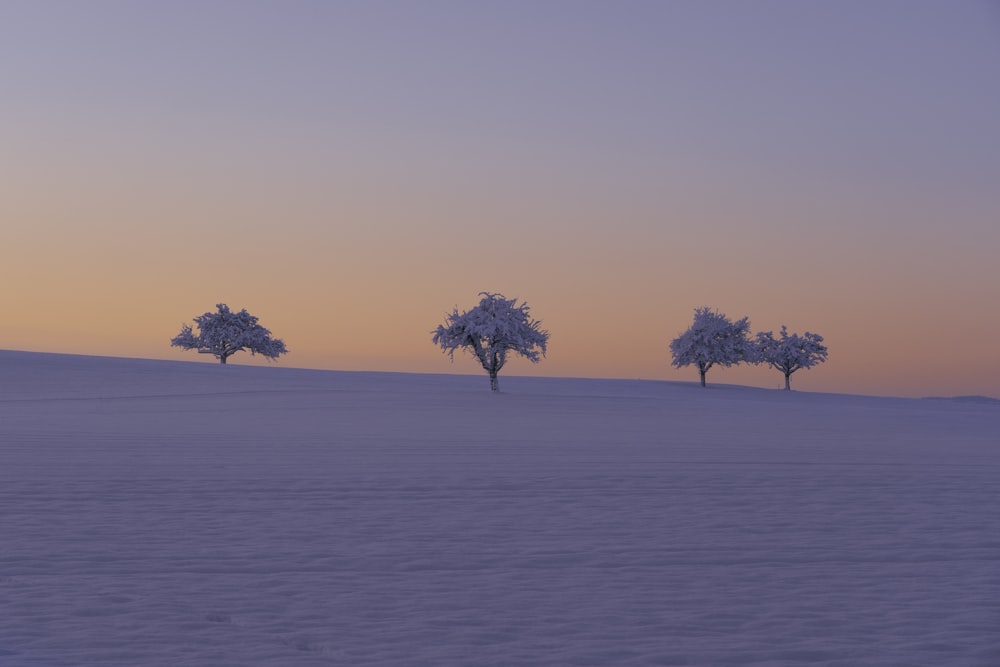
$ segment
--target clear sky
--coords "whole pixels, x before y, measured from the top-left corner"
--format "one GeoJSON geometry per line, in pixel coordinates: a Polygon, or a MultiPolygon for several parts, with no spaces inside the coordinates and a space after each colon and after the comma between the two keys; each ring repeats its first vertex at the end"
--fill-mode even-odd
{"type": "MultiPolygon", "coordinates": [[[[697,381],[695,369],[673,370],[667,343],[690,324],[695,306],[712,306],[735,318],[748,315],[754,330],[814,331],[826,336],[830,361],[793,377],[793,389],[896,395],[1000,394],[1000,2],[970,0],[503,2],[173,2],[6,0],[0,14],[0,348],[209,361],[168,346],[182,323],[222,302],[249,309],[292,349],[281,365],[319,368],[481,373],[469,357],[449,359],[430,343],[431,331],[453,307],[470,308],[484,289],[526,300],[551,334],[549,356],[539,365],[511,361],[505,373],[697,381]]],[[[781,387],[781,374],[763,369],[712,369],[708,381],[781,387]]]]}

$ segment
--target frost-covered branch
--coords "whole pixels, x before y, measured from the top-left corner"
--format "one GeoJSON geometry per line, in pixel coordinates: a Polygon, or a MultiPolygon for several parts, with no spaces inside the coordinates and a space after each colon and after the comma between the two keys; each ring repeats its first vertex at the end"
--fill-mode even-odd
{"type": "Polygon", "coordinates": [[[698,368],[702,388],[706,385],[705,377],[708,370],[717,364],[726,367],[754,359],[754,349],[749,338],[750,323],[747,316],[733,323],[724,315],[707,307],[695,309],[694,322],[690,328],[670,343],[670,348],[673,358],[672,365],[678,368],[693,365],[698,368]]]}
{"type": "Polygon", "coordinates": [[[432,341],[453,359],[455,351],[463,348],[469,350],[490,376],[492,391],[498,391],[497,375],[506,363],[508,352],[519,354],[535,364],[546,354],[549,333],[541,328],[541,322],[531,319],[529,306],[525,303],[517,304],[515,299],[507,299],[501,294],[480,292],[481,300],[477,306],[461,314],[456,307],[446,318],[446,322],[433,331],[432,341]]]}
{"type": "Polygon", "coordinates": [[[171,345],[187,350],[194,349],[201,353],[210,353],[217,357],[223,365],[227,362],[227,358],[239,351],[248,351],[253,355],[259,354],[269,359],[275,359],[288,351],[283,341],[279,339],[271,338],[270,331],[258,323],[258,318],[250,314],[244,309],[236,313],[232,312],[226,304],[217,304],[217,312],[207,312],[193,319],[199,330],[195,335],[193,328],[187,324],[182,325],[181,332],[171,340],[171,345]]]}
{"type": "Polygon", "coordinates": [[[782,372],[785,378],[785,389],[790,391],[790,376],[798,370],[810,368],[826,361],[829,349],[823,344],[823,336],[806,331],[802,336],[787,333],[787,328],[783,324],[780,334],[780,339],[775,339],[771,331],[757,333],[756,344],[758,361],[767,364],[773,368],[782,372]]]}

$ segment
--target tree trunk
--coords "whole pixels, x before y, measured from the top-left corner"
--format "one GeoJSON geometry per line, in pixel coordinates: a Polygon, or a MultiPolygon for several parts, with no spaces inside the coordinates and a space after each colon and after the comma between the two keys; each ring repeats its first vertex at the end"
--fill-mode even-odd
{"type": "Polygon", "coordinates": [[[497,352],[491,350],[490,355],[490,362],[488,370],[491,383],[491,392],[499,392],[498,378],[497,377],[501,365],[499,361],[497,352]]]}
{"type": "Polygon", "coordinates": [[[700,368],[700,383],[701,387],[706,387],[706,375],[707,371],[705,370],[701,370],[700,368]]]}
{"type": "Polygon", "coordinates": [[[219,357],[221,365],[222,364],[226,364],[227,362],[227,356],[224,354],[223,354],[219,357]]]}
{"type": "Polygon", "coordinates": [[[790,377],[791,373],[785,373],[785,389],[786,391],[790,391],[790,377]]]}

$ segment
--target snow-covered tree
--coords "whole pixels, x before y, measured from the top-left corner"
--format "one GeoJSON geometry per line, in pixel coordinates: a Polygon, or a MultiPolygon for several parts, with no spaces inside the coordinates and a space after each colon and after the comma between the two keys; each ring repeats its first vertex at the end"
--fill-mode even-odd
{"type": "Polygon", "coordinates": [[[199,330],[197,335],[189,324],[184,324],[180,333],[171,340],[171,345],[188,350],[195,349],[200,353],[214,354],[222,364],[226,364],[228,358],[239,351],[249,351],[252,355],[259,354],[269,359],[275,359],[280,355],[288,352],[283,340],[272,338],[269,330],[258,324],[258,318],[249,313],[244,309],[237,313],[232,312],[226,304],[217,304],[217,312],[207,312],[193,319],[199,330]]]}
{"type": "Polygon", "coordinates": [[[508,353],[513,352],[521,355],[536,364],[546,352],[549,333],[541,328],[541,321],[532,320],[526,303],[517,304],[515,299],[508,300],[501,294],[480,292],[482,299],[477,306],[464,313],[459,313],[457,307],[433,333],[433,343],[438,345],[453,359],[455,351],[460,348],[465,348],[475,356],[489,375],[492,392],[499,391],[497,375],[507,361],[508,353]]]}
{"type": "Polygon", "coordinates": [[[747,316],[733,323],[724,315],[707,307],[695,309],[694,322],[690,328],[670,343],[670,348],[673,358],[672,365],[678,368],[694,365],[698,368],[702,388],[706,385],[705,377],[708,370],[714,365],[728,367],[746,361],[753,361],[755,351],[749,336],[750,323],[747,316]]]}
{"type": "Polygon", "coordinates": [[[758,333],[756,340],[758,361],[782,372],[785,378],[785,389],[790,391],[790,376],[796,371],[803,368],[807,369],[826,361],[829,349],[823,344],[823,336],[808,332],[801,336],[797,334],[788,335],[786,326],[782,325],[779,339],[775,339],[771,331],[758,333]]]}

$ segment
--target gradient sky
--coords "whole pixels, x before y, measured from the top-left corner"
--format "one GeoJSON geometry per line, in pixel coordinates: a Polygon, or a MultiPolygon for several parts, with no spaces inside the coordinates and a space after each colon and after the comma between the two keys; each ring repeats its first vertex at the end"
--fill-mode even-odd
{"type": "MultiPolygon", "coordinates": [[[[454,306],[471,307],[483,289],[526,300],[551,333],[549,356],[538,366],[513,360],[506,374],[697,380],[696,370],[671,368],[668,342],[689,326],[695,306],[712,306],[735,318],[748,314],[754,330],[814,331],[826,336],[830,360],[793,376],[793,389],[910,396],[1000,393],[1000,3],[970,0],[683,2],[173,2],[7,0],[0,7],[0,348],[210,361],[168,346],[182,323],[222,302],[249,309],[291,348],[282,366],[481,374],[473,359],[457,355],[453,365],[430,341],[430,332],[454,306]]],[[[712,368],[708,382],[782,387],[777,371],[712,368]]]]}

